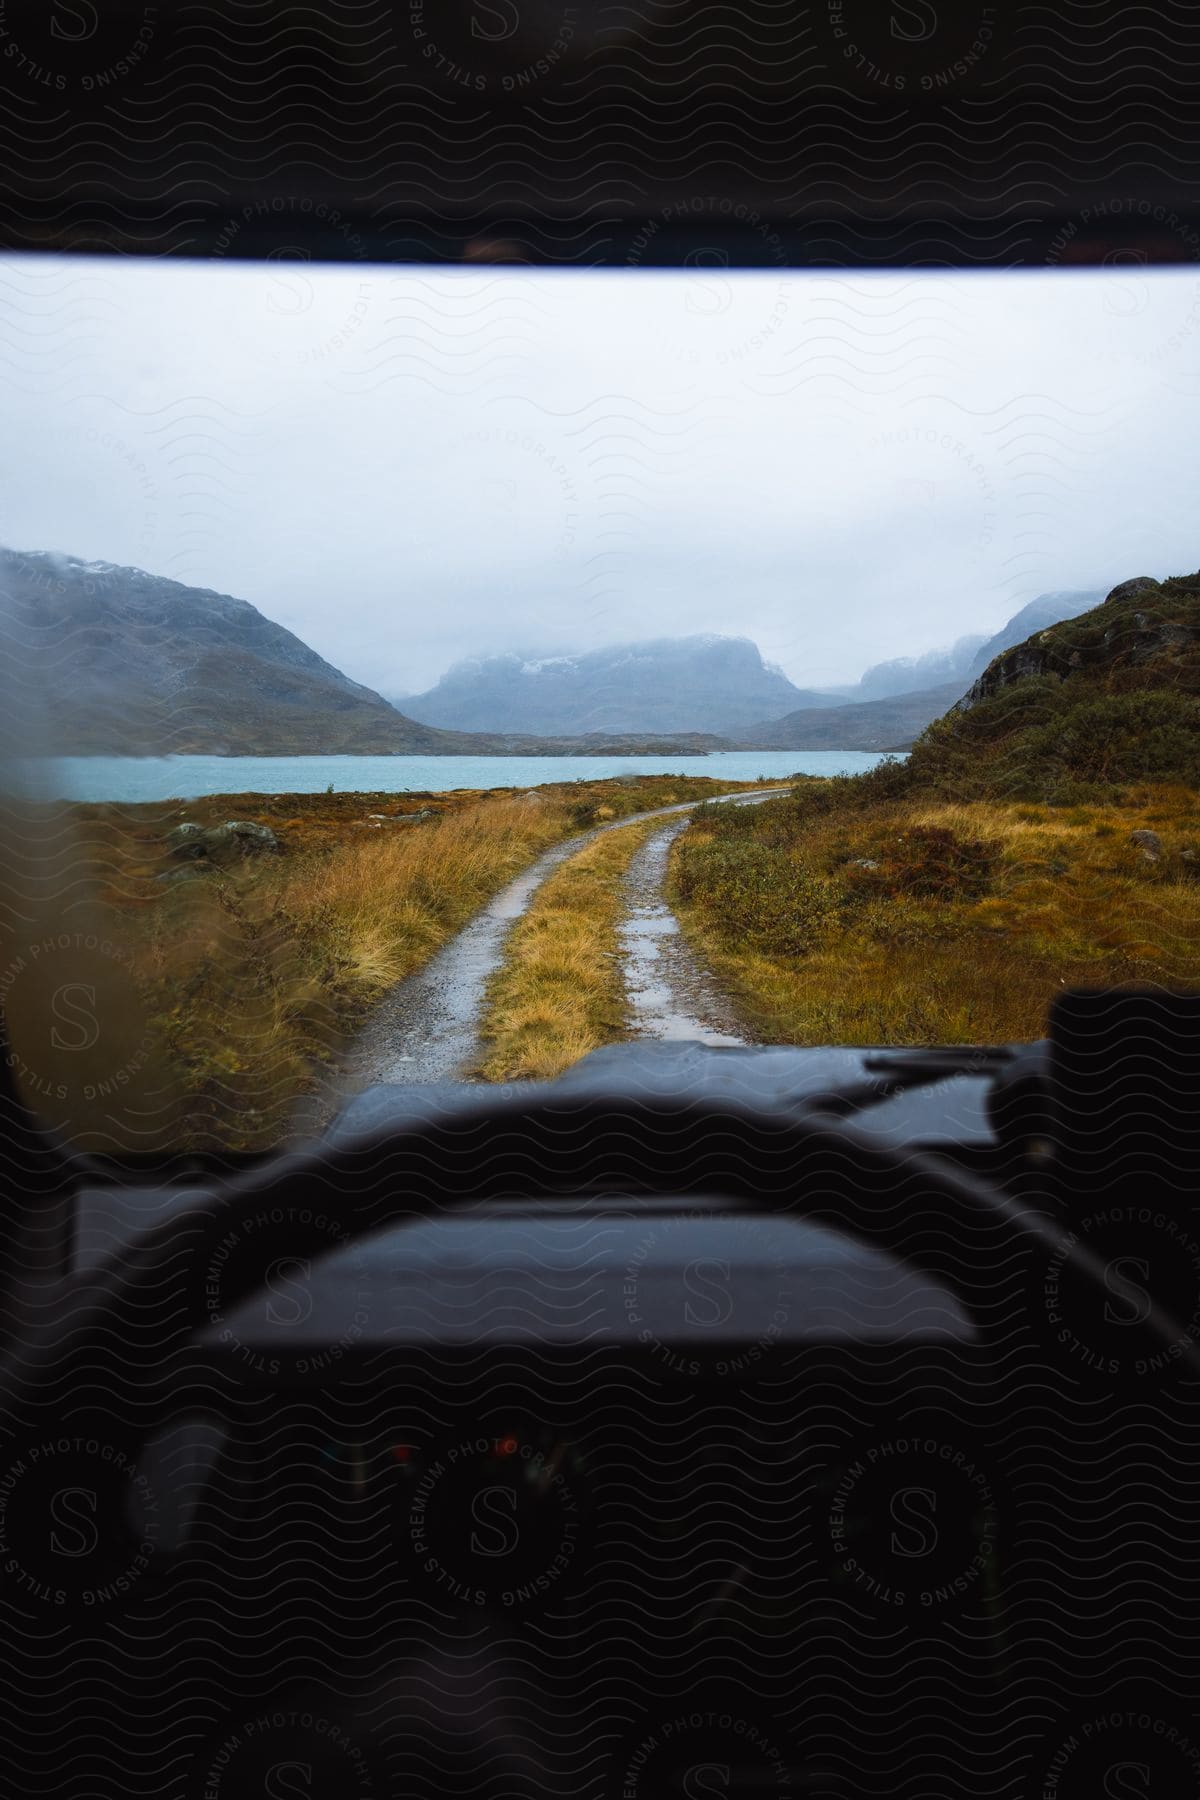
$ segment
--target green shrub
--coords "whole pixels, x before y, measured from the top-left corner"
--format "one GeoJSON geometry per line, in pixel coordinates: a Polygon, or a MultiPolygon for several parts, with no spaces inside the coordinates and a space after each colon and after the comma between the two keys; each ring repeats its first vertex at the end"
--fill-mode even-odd
{"type": "Polygon", "coordinates": [[[1174,779],[1195,783],[1200,776],[1200,705],[1189,695],[1169,690],[1105,694],[1071,707],[1061,717],[1027,734],[1022,760],[1051,769],[1056,766],[1078,782],[1109,783],[1137,780],[1174,779]]]}
{"type": "Polygon", "coordinates": [[[1115,801],[1115,790],[1127,782],[1164,780],[1200,784],[1200,707],[1193,695],[1172,687],[1101,692],[1079,700],[1071,682],[1045,675],[1027,677],[963,713],[952,713],[930,725],[914,747],[909,766],[912,784],[923,793],[962,801],[986,797],[1072,808],[1115,801]]]}
{"type": "Polygon", "coordinates": [[[855,930],[867,933],[874,941],[892,947],[929,946],[937,951],[973,933],[967,913],[926,901],[896,897],[876,897],[869,900],[855,920],[855,930]]]}
{"type": "Polygon", "coordinates": [[[842,775],[805,781],[793,790],[787,802],[797,823],[825,817],[831,814],[865,810],[905,797],[912,787],[912,774],[907,760],[888,757],[869,770],[853,775],[842,775]]]}
{"type": "Polygon", "coordinates": [[[675,879],[680,899],[698,905],[718,934],[733,947],[747,948],[773,955],[802,955],[820,941],[835,915],[835,899],[828,883],[798,862],[787,850],[751,839],[689,842],[686,836],[678,845],[675,862],[675,879]]]}
{"type": "Polygon", "coordinates": [[[848,864],[844,871],[851,894],[902,897],[920,897],[944,900],[979,899],[989,892],[1000,855],[997,841],[960,837],[948,828],[914,827],[880,844],[877,854],[861,864],[848,864]]]}
{"type": "Polygon", "coordinates": [[[784,803],[781,799],[750,805],[735,805],[706,801],[694,810],[693,820],[702,830],[722,839],[737,838],[755,835],[761,828],[764,817],[769,817],[772,806],[778,808],[784,803]]]}

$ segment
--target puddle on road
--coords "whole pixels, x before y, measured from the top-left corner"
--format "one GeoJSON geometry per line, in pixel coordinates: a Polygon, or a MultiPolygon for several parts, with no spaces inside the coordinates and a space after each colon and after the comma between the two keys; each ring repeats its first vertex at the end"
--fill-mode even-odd
{"type": "Polygon", "coordinates": [[[675,917],[661,894],[670,846],[688,822],[683,820],[654,835],[633,859],[625,881],[630,913],[619,931],[626,986],[636,1036],[675,1041],[686,1040],[713,1046],[742,1046],[748,1041],[737,1033],[728,1005],[683,940],[675,917]]]}

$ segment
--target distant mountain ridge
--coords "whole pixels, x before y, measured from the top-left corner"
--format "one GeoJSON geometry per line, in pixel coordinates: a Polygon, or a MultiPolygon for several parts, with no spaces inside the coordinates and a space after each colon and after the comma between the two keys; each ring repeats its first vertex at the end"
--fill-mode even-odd
{"type": "Polygon", "coordinates": [[[972,679],[982,673],[995,658],[1035,633],[1090,611],[1105,600],[1104,590],[1064,590],[1045,593],[1038,596],[1023,607],[992,637],[982,644],[973,658],[968,671],[972,679]]]}
{"type": "Polygon", "coordinates": [[[827,703],[826,696],[797,688],[782,671],[765,662],[751,639],[708,634],[622,644],[576,655],[526,656],[515,653],[466,659],[453,666],[430,691],[397,699],[411,716],[439,728],[548,735],[602,732],[699,732],[729,736],[776,712],[827,703]]]}
{"type": "Polygon", "coordinates": [[[1088,589],[1041,594],[1021,609],[991,639],[980,633],[961,637],[952,648],[873,665],[855,686],[826,691],[800,688],[764,658],[748,638],[708,634],[619,645],[576,655],[537,656],[512,653],[465,659],[454,665],[430,691],[396,699],[408,715],[441,729],[547,735],[596,733],[702,733],[723,737],[745,748],[876,750],[905,747],[966,690],[977,674],[1001,651],[1038,630],[1089,609],[1102,596],[1088,589]]]}
{"type": "Polygon", "coordinates": [[[440,753],[457,747],[456,737],[406,719],[375,692],[351,680],[286,629],[268,619],[247,601],[130,568],[53,553],[0,550],[0,583],[8,628],[17,633],[43,684],[42,701],[53,722],[53,747],[58,754],[147,754],[440,753]]]}
{"type": "Polygon", "coordinates": [[[841,697],[848,702],[877,701],[940,687],[952,682],[966,680],[975,654],[985,640],[985,634],[973,634],[959,638],[951,648],[926,652],[919,656],[892,659],[869,667],[855,686],[843,691],[841,697]]]}
{"type": "Polygon", "coordinates": [[[244,600],[126,566],[53,552],[0,549],[0,642],[35,679],[21,690],[27,704],[20,728],[30,748],[60,755],[393,755],[699,755],[729,745],[717,734],[509,735],[440,730],[407,718],[379,694],[348,677],[297,637],[244,600]]]}
{"type": "Polygon", "coordinates": [[[970,668],[961,679],[854,701],[797,687],[746,638],[708,635],[621,645],[576,656],[473,658],[456,664],[428,694],[407,700],[404,711],[348,676],[247,601],[127,567],[54,553],[0,550],[0,589],[7,628],[38,677],[37,701],[53,720],[53,749],[59,754],[255,754],[694,755],[719,749],[880,750],[905,748],[963,695],[975,673],[1022,639],[1087,609],[1091,593],[1053,593],[1032,600],[992,640],[960,639],[954,650],[878,665],[863,678],[868,688],[961,662],[973,643],[970,668]]]}
{"type": "Polygon", "coordinates": [[[983,633],[961,636],[952,647],[879,663],[868,668],[855,686],[838,690],[838,700],[847,703],[876,700],[938,688],[957,680],[966,686],[994,657],[1032,633],[1091,609],[1104,597],[1100,590],[1058,590],[1039,595],[1014,614],[993,636],[983,633]]]}
{"type": "Polygon", "coordinates": [[[1089,611],[1102,596],[1087,589],[1042,594],[1018,611],[991,639],[963,636],[949,652],[930,652],[917,659],[898,659],[869,668],[856,689],[841,690],[846,697],[831,705],[826,695],[820,710],[805,706],[777,720],[761,721],[742,737],[746,747],[788,749],[907,750],[926,728],[959,700],[974,679],[1001,653],[1036,632],[1089,611]],[[904,684],[918,671],[926,675],[949,667],[957,673],[927,687],[910,688],[904,684]]]}
{"type": "Polygon", "coordinates": [[[963,684],[956,682],[914,693],[903,693],[878,700],[796,710],[782,719],[761,724],[745,735],[739,747],[756,749],[881,751],[906,749],[926,726],[953,705],[963,694],[963,684]]]}

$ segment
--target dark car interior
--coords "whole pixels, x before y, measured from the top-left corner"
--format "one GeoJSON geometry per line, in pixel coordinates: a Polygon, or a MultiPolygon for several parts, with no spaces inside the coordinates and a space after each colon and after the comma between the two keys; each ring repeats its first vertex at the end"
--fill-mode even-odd
{"type": "MultiPolygon", "coordinates": [[[[1035,1043],[900,1049],[628,1045],[596,1051],[554,1083],[365,1088],[320,1137],[244,1158],[85,1157],[47,1131],[4,1058],[1,1257],[5,1299],[0,1541],[6,1791],[81,1796],[638,1796],[1168,1797],[1200,1794],[1200,1487],[1195,1452],[1200,1390],[1200,998],[1186,991],[1063,989],[1035,1043]]],[[[3,246],[29,254],[264,258],[298,243],[313,260],[555,267],[682,267],[699,248],[731,267],[1030,271],[1194,259],[1197,25],[1188,7],[1007,7],[846,4],[747,8],[208,4],[121,4],[2,8],[0,70],[8,106],[3,246]]],[[[10,916],[71,857],[22,836],[15,797],[4,826],[10,916]]],[[[40,721],[30,649],[9,637],[7,760],[40,721]]]]}

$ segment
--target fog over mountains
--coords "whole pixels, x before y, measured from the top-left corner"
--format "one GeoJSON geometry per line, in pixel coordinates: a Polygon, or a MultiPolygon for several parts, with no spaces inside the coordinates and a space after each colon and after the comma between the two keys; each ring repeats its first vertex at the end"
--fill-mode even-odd
{"type": "Polygon", "coordinates": [[[797,688],[781,670],[764,662],[756,645],[747,638],[708,634],[623,644],[574,656],[531,657],[514,654],[465,659],[451,667],[434,688],[423,694],[397,697],[396,704],[425,723],[451,729],[539,733],[657,731],[667,733],[701,731],[734,736],[761,720],[810,704],[824,704],[825,696],[797,688]]]}
{"type": "Polygon", "coordinates": [[[1100,591],[1070,590],[1041,595],[1026,605],[992,637],[976,634],[960,638],[953,647],[874,665],[854,686],[831,690],[800,688],[765,660],[749,638],[709,634],[625,644],[576,656],[530,657],[514,654],[464,659],[454,665],[435,687],[422,694],[398,697],[396,702],[410,717],[443,729],[542,733],[660,731],[713,733],[750,747],[875,750],[902,746],[956,701],[993,657],[1037,630],[1087,610],[1104,598],[1100,591]]]}
{"type": "Polygon", "coordinates": [[[952,648],[876,665],[851,690],[800,689],[746,637],[711,634],[637,642],[571,656],[525,657],[514,654],[467,659],[454,665],[432,690],[394,704],[341,671],[245,600],[182,584],[138,569],[46,552],[0,551],[0,586],[7,628],[36,650],[57,751],[74,754],[466,754],[694,751],[719,747],[878,750],[905,748],[925,726],[957,701],[994,656],[1039,630],[1089,609],[1102,596],[1076,591],[1043,594],[1023,608],[993,638],[963,637],[952,648]]]}
{"type": "Polygon", "coordinates": [[[1079,614],[1102,602],[1104,590],[1064,590],[1042,594],[1022,608],[995,635],[971,634],[959,638],[951,648],[929,651],[919,656],[895,659],[868,667],[858,683],[836,690],[839,696],[850,701],[874,701],[959,681],[968,686],[995,656],[1032,633],[1079,614]]]}

